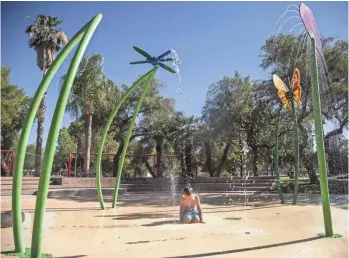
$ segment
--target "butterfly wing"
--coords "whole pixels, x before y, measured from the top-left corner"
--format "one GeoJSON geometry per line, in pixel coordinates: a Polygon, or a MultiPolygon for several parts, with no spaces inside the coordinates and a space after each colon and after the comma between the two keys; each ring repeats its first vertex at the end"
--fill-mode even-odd
{"type": "Polygon", "coordinates": [[[273,80],[275,87],[279,90],[286,92],[288,92],[288,90],[284,82],[275,74],[273,76],[273,80]]]}
{"type": "Polygon", "coordinates": [[[288,90],[285,84],[278,76],[274,74],[273,77],[273,81],[275,86],[278,90],[278,94],[285,108],[287,108],[289,105],[289,101],[287,97],[287,94],[288,90]]]}
{"type": "Polygon", "coordinates": [[[284,91],[278,90],[278,94],[283,104],[284,108],[287,108],[289,105],[289,101],[287,95],[288,94],[284,91]]]}
{"type": "Polygon", "coordinates": [[[292,80],[293,96],[294,101],[298,104],[301,104],[301,87],[300,83],[301,79],[300,76],[300,72],[298,68],[296,68],[293,74],[292,80]]]}

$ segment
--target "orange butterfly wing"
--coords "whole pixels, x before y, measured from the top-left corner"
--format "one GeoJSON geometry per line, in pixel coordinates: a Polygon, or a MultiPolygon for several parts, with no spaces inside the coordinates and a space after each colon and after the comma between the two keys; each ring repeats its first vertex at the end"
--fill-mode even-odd
{"type": "Polygon", "coordinates": [[[289,101],[287,97],[287,93],[285,91],[279,90],[278,89],[278,94],[284,106],[284,108],[287,108],[289,105],[289,101]]]}
{"type": "Polygon", "coordinates": [[[287,108],[289,105],[289,101],[287,95],[288,90],[284,82],[275,74],[274,73],[273,78],[274,85],[278,90],[278,94],[284,106],[284,108],[287,108]]]}
{"type": "Polygon", "coordinates": [[[300,76],[300,72],[298,68],[296,68],[293,74],[292,80],[293,96],[294,100],[297,104],[301,104],[301,87],[300,83],[301,79],[300,76]]]}

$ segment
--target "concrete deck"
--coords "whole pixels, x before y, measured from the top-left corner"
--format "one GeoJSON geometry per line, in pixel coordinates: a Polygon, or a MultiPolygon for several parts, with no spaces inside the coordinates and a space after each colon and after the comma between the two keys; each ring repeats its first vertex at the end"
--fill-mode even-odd
{"type": "MultiPolygon", "coordinates": [[[[201,194],[205,224],[189,225],[178,225],[178,194],[172,198],[168,194],[159,198],[159,194],[147,194],[143,195],[126,193],[120,196],[117,210],[99,210],[99,204],[96,197],[60,197],[48,199],[45,221],[44,244],[44,252],[50,253],[57,257],[164,257],[266,257],[270,258],[307,257],[323,258],[348,257],[348,196],[332,196],[332,206],[333,226],[336,233],[343,234],[343,238],[337,239],[319,238],[316,234],[324,232],[320,195],[300,195],[298,206],[278,204],[278,195],[272,194],[247,195],[239,194],[201,194]]],[[[31,230],[33,219],[33,211],[35,204],[35,196],[25,196],[23,200],[23,209],[26,214],[26,220],[24,224],[26,246],[30,248],[31,240],[31,230]]],[[[1,248],[3,252],[13,249],[12,228],[1,229],[1,248]]],[[[2,198],[2,211],[9,210],[11,206],[11,197],[2,198]]],[[[111,196],[106,196],[107,203],[110,207],[111,196]]],[[[287,195],[287,200],[291,202],[291,195],[287,195]]]]}

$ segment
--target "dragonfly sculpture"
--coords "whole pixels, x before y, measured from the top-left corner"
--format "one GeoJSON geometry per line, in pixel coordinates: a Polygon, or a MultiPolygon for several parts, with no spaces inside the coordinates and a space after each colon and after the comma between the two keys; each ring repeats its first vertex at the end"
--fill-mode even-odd
{"type": "Polygon", "coordinates": [[[159,66],[172,73],[176,73],[177,72],[170,67],[164,64],[163,62],[173,61],[173,58],[164,58],[168,55],[173,51],[169,50],[165,52],[157,57],[151,56],[150,54],[143,50],[135,46],[134,45],[133,49],[143,56],[147,58],[146,59],[145,61],[140,61],[130,62],[130,64],[142,64],[149,63],[153,65],[154,66],[159,66]]]}
{"type": "Polygon", "coordinates": [[[131,93],[137,89],[137,87],[142,87],[142,90],[134,110],[133,116],[128,128],[117,170],[117,177],[115,181],[114,191],[113,195],[112,208],[116,207],[122,172],[129,142],[130,141],[135,123],[145,97],[152,85],[156,73],[160,66],[171,73],[176,73],[176,71],[163,63],[163,62],[174,61],[174,58],[165,58],[173,52],[170,49],[157,57],[152,56],[145,51],[135,46],[134,45],[133,49],[147,59],[143,61],[130,62],[130,64],[144,64],[148,63],[154,66],[153,68],[138,79],[125,93],[112,111],[108,119],[99,142],[97,159],[96,166],[96,182],[98,198],[100,203],[101,209],[105,209],[101,183],[101,161],[103,149],[109,129],[115,117],[117,116],[119,109],[127,99],[131,93]]]}

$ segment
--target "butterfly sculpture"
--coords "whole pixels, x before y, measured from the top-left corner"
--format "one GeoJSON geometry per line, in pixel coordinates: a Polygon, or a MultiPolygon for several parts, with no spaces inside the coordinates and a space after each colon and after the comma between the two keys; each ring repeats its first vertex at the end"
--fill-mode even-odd
{"type": "Polygon", "coordinates": [[[145,51],[135,46],[134,45],[134,50],[145,57],[146,57],[146,60],[144,61],[140,61],[130,62],[130,64],[140,64],[149,63],[153,65],[153,66],[157,66],[157,65],[172,73],[176,73],[176,71],[161,62],[173,61],[173,58],[163,58],[168,55],[173,51],[169,50],[167,51],[157,57],[152,56],[145,51]]]}
{"type": "Polygon", "coordinates": [[[298,68],[296,68],[293,74],[292,79],[291,86],[292,84],[292,90],[290,93],[288,88],[284,82],[275,74],[273,76],[273,81],[275,86],[278,90],[278,94],[284,106],[284,108],[287,108],[292,100],[293,99],[297,104],[301,104],[301,87],[300,82],[301,78],[300,77],[300,72],[298,68]]]}
{"type": "MultiPolygon", "coordinates": [[[[299,164],[300,164],[299,145],[298,139],[299,137],[297,117],[293,101],[298,104],[301,104],[301,95],[300,76],[300,72],[298,68],[296,68],[293,74],[291,84],[289,89],[284,82],[275,74],[273,76],[273,81],[275,86],[278,90],[278,94],[283,104],[284,108],[287,108],[291,102],[293,116],[294,126],[294,132],[295,154],[294,153],[295,160],[295,181],[293,197],[293,204],[296,204],[297,200],[298,186],[299,164]]],[[[283,201],[283,199],[280,200],[283,201]]],[[[279,115],[280,117],[280,112],[279,115]]],[[[277,136],[278,138],[278,133],[277,136]]]]}

